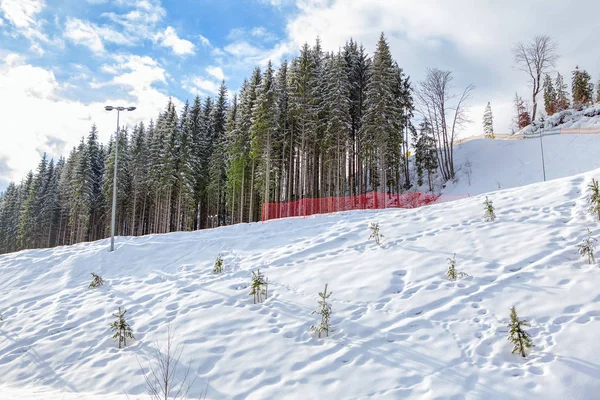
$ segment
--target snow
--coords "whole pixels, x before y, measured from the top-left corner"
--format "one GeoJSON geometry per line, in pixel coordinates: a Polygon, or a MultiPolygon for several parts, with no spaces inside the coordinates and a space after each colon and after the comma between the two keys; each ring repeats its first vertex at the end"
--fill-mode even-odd
{"type": "MultiPolygon", "coordinates": [[[[596,104],[580,109],[570,109],[559,112],[551,116],[545,118],[543,124],[545,130],[552,130],[557,127],[559,131],[563,129],[567,131],[581,129],[585,130],[587,129],[594,133],[600,133],[600,109],[600,104],[596,104]]],[[[531,135],[540,130],[541,122],[536,119],[536,125],[530,125],[517,132],[517,134],[531,135]]]]}
{"type": "MultiPolygon", "coordinates": [[[[460,172],[458,182],[445,188],[448,194],[470,193],[470,198],[416,209],[357,211],[232,226],[196,232],[117,238],[115,253],[108,253],[109,240],[41,250],[29,250],[0,256],[0,379],[0,399],[127,399],[146,399],[139,363],[145,367],[151,362],[156,339],[164,343],[168,324],[175,330],[175,342],[184,345],[182,360],[198,377],[190,394],[198,397],[207,386],[209,399],[331,398],[340,399],[523,399],[595,399],[600,388],[600,343],[596,338],[600,327],[600,268],[579,257],[577,246],[590,230],[598,237],[600,225],[587,211],[587,186],[592,177],[599,178],[600,170],[516,188],[541,179],[536,141],[485,141],[466,142],[457,152],[458,166],[468,157],[473,163],[472,186],[460,172]],[[513,355],[507,338],[509,309],[514,304],[520,317],[530,320],[534,348],[526,359],[513,355]],[[334,333],[319,340],[309,330],[319,317],[311,314],[326,282],[330,285],[334,333]],[[125,307],[136,338],[127,348],[118,350],[108,328],[118,307],[125,307]],[[259,267],[269,280],[269,299],[256,306],[248,294],[251,272],[259,267]],[[456,253],[456,269],[470,276],[453,283],[446,280],[447,258],[456,253]],[[370,222],[379,222],[384,238],[380,247],[368,240],[370,222]],[[485,223],[483,202],[486,195],[495,203],[497,220],[485,223]],[[108,283],[100,289],[88,290],[92,271],[102,276],[108,283]],[[220,275],[212,274],[213,261],[221,253],[226,271],[220,275]],[[497,188],[496,179],[504,190],[477,195],[497,188]]],[[[555,178],[599,166],[592,156],[600,145],[600,137],[554,137],[547,144],[548,177],[555,178]]]]}
{"type": "MultiPolygon", "coordinates": [[[[518,187],[542,181],[543,177],[540,144],[539,138],[527,140],[503,140],[481,139],[465,142],[455,147],[455,163],[457,170],[457,183],[449,182],[442,192],[445,197],[452,199],[475,195],[501,189],[518,187]],[[471,164],[471,184],[466,173],[467,169],[465,165],[469,160],[471,164]]],[[[543,138],[545,165],[547,180],[566,177],[595,169],[600,168],[600,135],[575,134],[550,136],[543,138]]]]}

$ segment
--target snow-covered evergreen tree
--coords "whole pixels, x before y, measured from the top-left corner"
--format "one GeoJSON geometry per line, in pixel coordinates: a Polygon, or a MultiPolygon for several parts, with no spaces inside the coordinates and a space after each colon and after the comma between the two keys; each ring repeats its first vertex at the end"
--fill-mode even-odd
{"type": "Polygon", "coordinates": [[[585,106],[589,104],[593,101],[593,84],[591,81],[591,76],[584,70],[580,70],[577,65],[572,74],[572,88],[573,106],[577,108],[585,106]]]}
{"type": "Polygon", "coordinates": [[[555,84],[556,96],[557,100],[556,101],[556,113],[570,108],[570,103],[568,91],[568,85],[565,83],[561,74],[557,73],[555,84]]]}
{"type": "Polygon", "coordinates": [[[580,255],[583,257],[588,257],[589,264],[595,264],[594,251],[597,241],[592,235],[591,231],[587,228],[588,236],[582,240],[582,241],[578,246],[580,255]]]}
{"type": "Polygon", "coordinates": [[[493,201],[488,199],[487,195],[484,204],[485,208],[485,212],[484,216],[485,220],[489,222],[493,222],[496,218],[495,211],[493,204],[493,201]]]}
{"type": "Polygon", "coordinates": [[[549,74],[546,74],[544,78],[544,103],[546,114],[550,116],[556,113],[557,109],[557,94],[552,80],[549,74]]]}
{"type": "Polygon", "coordinates": [[[590,213],[597,214],[599,222],[600,220],[600,189],[599,182],[593,178],[588,187],[590,194],[587,200],[590,205],[589,209],[590,213]]]}
{"type": "Polygon", "coordinates": [[[493,118],[490,101],[488,102],[484,112],[483,119],[483,127],[484,137],[492,139],[496,136],[494,136],[493,122],[493,118]]]}

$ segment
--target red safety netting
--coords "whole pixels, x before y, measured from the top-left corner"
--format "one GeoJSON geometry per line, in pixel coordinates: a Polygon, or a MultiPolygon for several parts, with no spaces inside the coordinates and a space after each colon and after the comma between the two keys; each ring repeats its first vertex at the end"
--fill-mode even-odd
{"type": "Polygon", "coordinates": [[[272,203],[264,203],[262,209],[262,221],[279,218],[292,217],[352,210],[367,209],[402,208],[415,208],[430,204],[436,201],[441,196],[437,194],[415,192],[396,194],[389,194],[377,192],[373,192],[355,196],[315,198],[308,198],[290,202],[272,203]]]}

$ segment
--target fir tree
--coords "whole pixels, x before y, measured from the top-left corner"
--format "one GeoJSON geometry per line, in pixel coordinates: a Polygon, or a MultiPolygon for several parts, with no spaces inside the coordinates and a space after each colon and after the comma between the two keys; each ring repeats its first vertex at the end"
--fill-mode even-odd
{"type": "Polygon", "coordinates": [[[457,279],[461,279],[468,276],[466,273],[457,271],[456,268],[456,262],[455,258],[456,254],[454,254],[452,258],[447,258],[448,264],[448,269],[446,273],[446,277],[451,281],[456,281],[457,279]]]}
{"type": "Polygon", "coordinates": [[[90,289],[96,288],[100,287],[104,285],[104,281],[102,277],[94,273],[91,273],[92,277],[93,277],[92,281],[88,287],[90,289]]]}
{"type": "Polygon", "coordinates": [[[223,273],[223,260],[221,256],[219,255],[216,259],[214,264],[213,271],[214,274],[219,274],[223,273]]]}
{"type": "Polygon", "coordinates": [[[530,325],[527,320],[519,320],[516,311],[515,306],[512,306],[510,310],[510,322],[508,326],[509,330],[508,340],[513,344],[513,348],[512,353],[519,352],[522,357],[526,357],[526,351],[532,347],[534,347],[531,341],[531,337],[522,327],[529,327],[530,325]]]}
{"type": "Polygon", "coordinates": [[[555,87],[557,99],[556,104],[556,113],[570,108],[570,102],[568,94],[568,87],[566,83],[564,83],[562,75],[558,72],[555,83],[555,87]]]}
{"type": "Polygon", "coordinates": [[[592,102],[593,100],[593,84],[591,81],[591,77],[587,71],[583,70],[579,70],[578,65],[573,72],[572,77],[572,91],[573,103],[574,107],[582,107],[592,102]]]}
{"type": "Polygon", "coordinates": [[[485,209],[485,213],[484,217],[486,221],[491,222],[493,222],[496,218],[495,211],[492,200],[489,200],[487,196],[484,202],[485,209]]]}
{"type": "Polygon", "coordinates": [[[127,339],[135,339],[132,333],[132,329],[125,319],[126,310],[121,311],[121,307],[119,307],[118,312],[112,315],[118,319],[111,324],[111,329],[113,333],[113,339],[118,342],[118,347],[119,349],[126,346],[127,342],[127,339]]]}
{"type": "Polygon", "coordinates": [[[380,233],[380,230],[379,223],[375,222],[372,222],[369,227],[371,231],[371,233],[368,239],[369,240],[374,239],[377,246],[379,246],[381,240],[384,236],[384,235],[380,233]]]}
{"type": "Polygon", "coordinates": [[[319,325],[311,325],[311,331],[317,334],[320,339],[323,332],[327,337],[332,330],[333,330],[331,326],[330,321],[332,310],[331,304],[327,301],[331,295],[331,292],[327,294],[327,284],[325,284],[325,288],[323,292],[319,292],[320,301],[318,301],[319,309],[313,312],[312,314],[316,314],[321,316],[321,320],[319,325]]]}
{"type": "Polygon", "coordinates": [[[544,80],[544,103],[546,113],[549,117],[557,112],[557,94],[553,83],[551,78],[549,74],[546,74],[544,80]]]}
{"type": "Polygon", "coordinates": [[[596,86],[596,103],[600,103],[600,80],[599,80],[596,86]]]}
{"type": "Polygon", "coordinates": [[[597,241],[592,235],[591,231],[587,228],[588,236],[578,245],[579,249],[579,252],[582,257],[588,257],[589,264],[595,264],[594,251],[597,241]]]}
{"type": "Polygon", "coordinates": [[[257,272],[252,271],[251,291],[248,295],[253,295],[253,304],[260,303],[263,301],[263,295],[265,299],[268,297],[268,280],[260,271],[258,268],[257,272]]]}
{"type": "Polygon", "coordinates": [[[598,181],[592,178],[592,182],[588,186],[589,191],[591,192],[587,200],[590,205],[589,210],[591,214],[597,214],[599,221],[600,219],[600,189],[598,181]]]}
{"type": "Polygon", "coordinates": [[[485,138],[489,138],[492,139],[496,136],[494,136],[493,121],[493,117],[490,102],[487,103],[483,117],[483,129],[485,138]]]}

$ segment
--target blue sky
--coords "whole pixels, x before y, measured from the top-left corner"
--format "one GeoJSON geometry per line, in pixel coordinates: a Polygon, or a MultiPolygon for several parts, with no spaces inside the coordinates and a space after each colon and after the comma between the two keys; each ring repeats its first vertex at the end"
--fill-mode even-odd
{"type": "Polygon", "coordinates": [[[102,140],[106,141],[114,129],[116,116],[103,111],[103,104],[135,104],[139,109],[124,116],[123,122],[129,125],[154,118],[171,96],[178,106],[197,95],[213,95],[223,78],[231,91],[236,91],[255,65],[265,65],[269,58],[276,65],[293,56],[305,40],[312,44],[318,34],[326,50],[337,50],[350,36],[362,43],[371,54],[381,31],[386,32],[394,57],[416,83],[428,67],[452,69],[457,90],[473,82],[477,88],[470,103],[473,122],[462,135],[480,134],[483,109],[489,100],[492,104],[496,132],[509,133],[514,92],[529,98],[526,77],[512,66],[511,49],[515,42],[528,40],[535,34],[551,34],[559,44],[560,60],[556,69],[568,77],[576,64],[590,72],[595,82],[599,77],[600,54],[595,25],[600,6],[595,0],[579,0],[577,9],[567,0],[479,0],[463,0],[288,0],[0,0],[0,191],[11,180],[20,180],[29,169],[33,169],[44,151],[52,157],[67,154],[95,122],[98,126],[102,140]]]}

